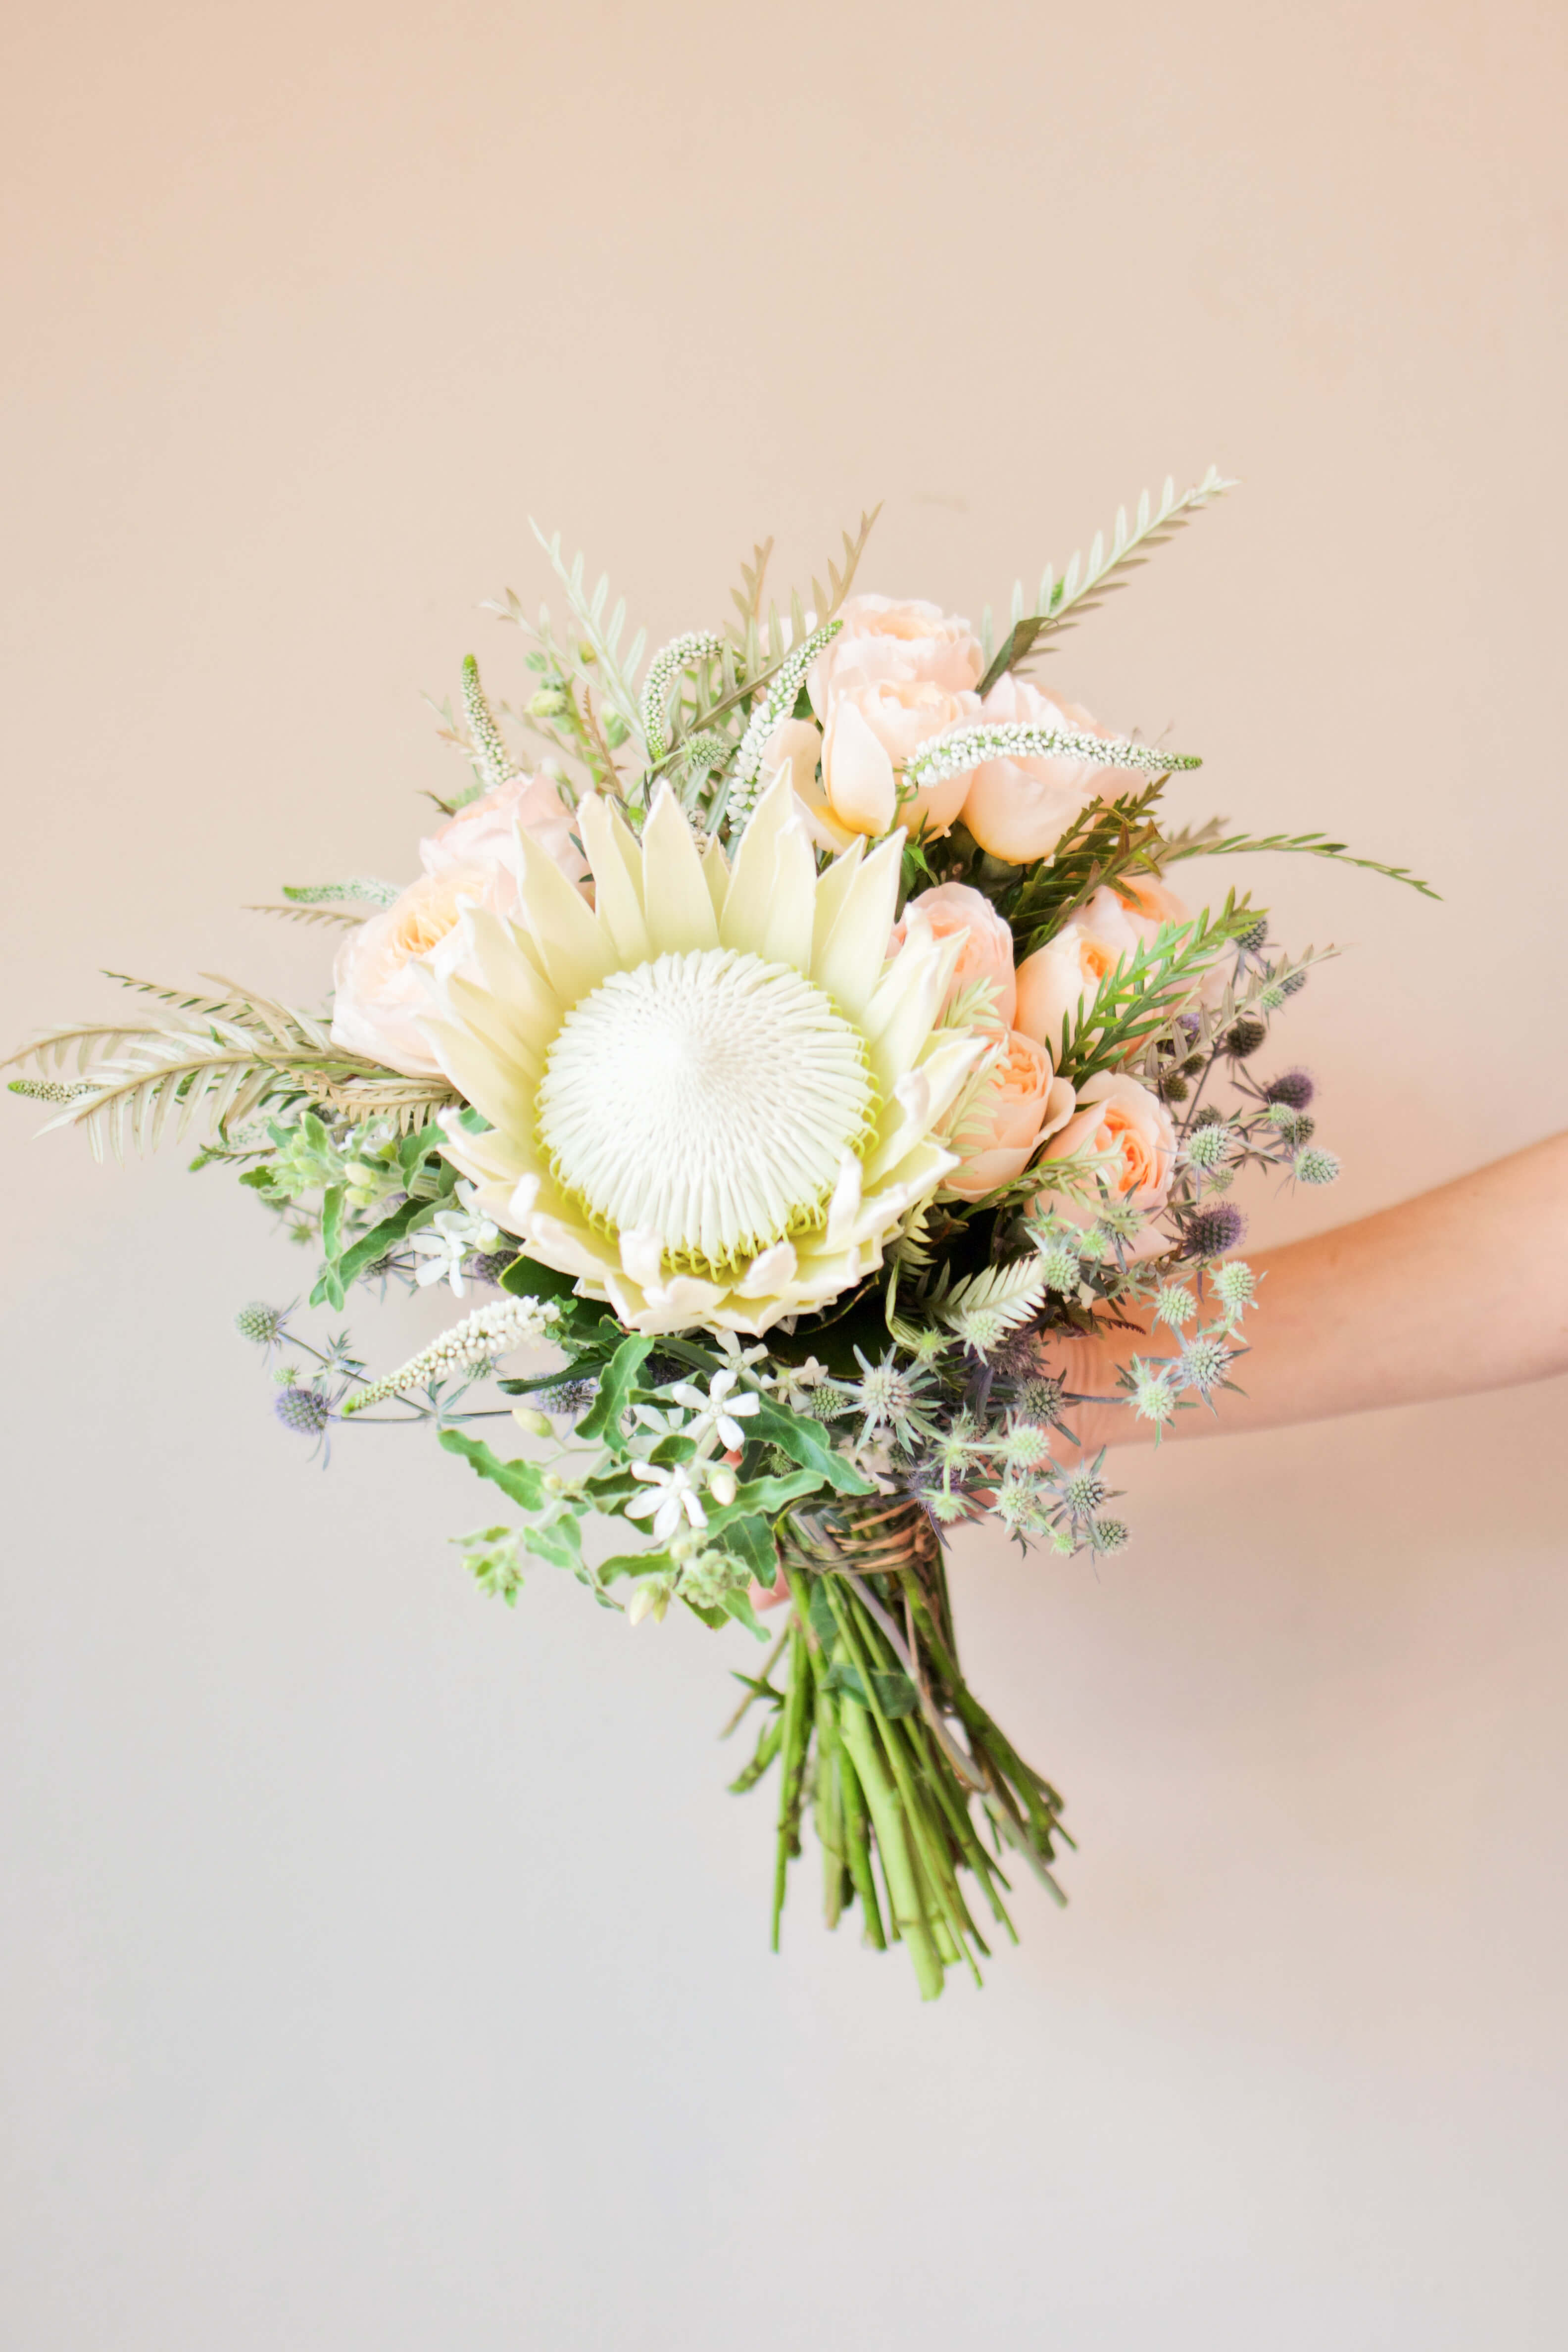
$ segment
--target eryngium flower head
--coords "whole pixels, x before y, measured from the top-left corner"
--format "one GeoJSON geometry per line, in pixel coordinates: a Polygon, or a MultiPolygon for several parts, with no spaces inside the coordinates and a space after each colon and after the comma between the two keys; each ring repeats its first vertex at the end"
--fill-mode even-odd
{"type": "Polygon", "coordinates": [[[1125,1522],[1111,1517],[1090,1522],[1087,1529],[1087,1539],[1092,1551],[1103,1556],[1120,1552],[1131,1540],[1131,1530],[1125,1522]]]}
{"type": "Polygon", "coordinates": [[[1261,917],[1247,929],[1236,938],[1234,945],[1244,953],[1255,954],[1260,951],[1267,942],[1268,935],[1268,917],[1261,917]]]}
{"type": "Polygon", "coordinates": [[[1336,1155],[1320,1147],[1310,1146],[1297,1152],[1293,1165],[1293,1172],[1298,1181],[1317,1186],[1327,1185],[1336,1181],[1341,1173],[1341,1163],[1336,1155]]]}
{"type": "Polygon", "coordinates": [[[283,1337],[288,1310],[273,1307],[263,1302],[251,1302],[240,1309],[235,1318],[235,1327],[241,1336],[255,1344],[270,1348],[283,1337]]]}
{"type": "Polygon", "coordinates": [[[300,1434],[319,1437],[324,1433],[334,1416],[327,1398],[314,1388],[292,1386],[281,1390],[274,1401],[274,1412],[285,1427],[300,1434]]]}
{"type": "Polygon", "coordinates": [[[1065,1506],[1075,1517],[1089,1517],[1106,1498],[1108,1490],[1100,1472],[1102,1454],[1092,1462],[1081,1463],[1068,1472],[1059,1483],[1058,1491],[1065,1506]]]}
{"type": "Polygon", "coordinates": [[[1019,1381],[1016,1392],[1016,1409],[1020,1417],[1043,1424],[1054,1423],[1061,1410],[1066,1385],[1060,1378],[1041,1373],[1019,1381]]]}
{"type": "Polygon", "coordinates": [[[842,1418],[855,1408],[854,1391],[842,1383],[830,1380],[820,1382],[807,1393],[798,1409],[804,1415],[825,1424],[842,1418]]]}
{"type": "Polygon", "coordinates": [[[499,1286],[501,1276],[517,1257],[515,1249],[473,1254],[467,1259],[464,1270],[471,1278],[492,1286],[499,1286]]]}
{"type": "Polygon", "coordinates": [[[1214,1291],[1220,1303],[1233,1320],[1238,1318],[1253,1301],[1258,1287],[1258,1278],[1251,1268],[1243,1261],[1232,1260],[1215,1268],[1209,1277],[1214,1291]]]}
{"type": "Polygon", "coordinates": [[[1202,1260],[1223,1257],[1238,1245],[1246,1231],[1246,1219],[1240,1208],[1228,1202],[1207,1202],[1186,1217],[1184,1231],[1184,1255],[1202,1260]]]}
{"type": "Polygon", "coordinates": [[[595,1377],[559,1381],[537,1393],[540,1404],[545,1413],[574,1423],[587,1411],[598,1395],[599,1382],[595,1377]]]}
{"type": "Polygon", "coordinates": [[[1184,1345],[1177,1360],[1178,1375],[1183,1384],[1194,1387],[1206,1400],[1214,1388],[1221,1384],[1236,1352],[1214,1333],[1200,1333],[1184,1345]]]}
{"type": "Polygon", "coordinates": [[[1263,1090],[1266,1100],[1271,1104],[1282,1104],[1297,1111],[1305,1109],[1315,1097],[1315,1083],[1307,1071],[1293,1067],[1267,1083],[1263,1090]]]}
{"type": "Polygon", "coordinates": [[[468,914],[470,961],[447,981],[426,1034],[447,1077],[491,1125],[478,1135],[445,1113],[446,1155],[478,1184],[478,1207],[542,1262],[575,1277],[579,1295],[607,1299],[626,1328],[650,1335],[701,1328],[763,1334],[784,1317],[821,1307],[874,1271],[910,1210],[931,1196],[958,1157],[936,1131],[985,1045],[984,1037],[937,1027],[963,938],[941,940],[914,906],[899,954],[887,961],[902,850],[897,836],[865,856],[858,841],[820,877],[786,768],[751,816],[731,868],[716,846],[700,856],[678,800],[661,786],[638,840],[603,798],[586,795],[575,813],[596,886],[593,908],[525,833],[516,837],[521,885],[515,923],[479,910],[468,914]]]}
{"type": "Polygon", "coordinates": [[[1225,1034],[1221,1041],[1221,1050],[1234,1059],[1245,1059],[1259,1049],[1268,1035],[1267,1024],[1249,1013],[1238,1018],[1225,1034]]]}
{"type": "Polygon", "coordinates": [[[1222,1120],[1203,1122],[1194,1126],[1186,1144],[1185,1156],[1192,1166],[1201,1171],[1210,1172],[1225,1166],[1236,1142],[1236,1131],[1222,1120]]]}
{"type": "Polygon", "coordinates": [[[938,1433],[928,1414],[934,1401],[931,1373],[918,1368],[906,1369],[897,1364],[894,1349],[889,1348],[880,1361],[872,1365],[857,1346],[855,1351],[863,1377],[851,1390],[853,1409],[864,1416],[860,1437],[862,1445],[877,1435],[891,1437],[905,1452],[913,1452],[921,1442],[930,1442],[938,1433]]]}

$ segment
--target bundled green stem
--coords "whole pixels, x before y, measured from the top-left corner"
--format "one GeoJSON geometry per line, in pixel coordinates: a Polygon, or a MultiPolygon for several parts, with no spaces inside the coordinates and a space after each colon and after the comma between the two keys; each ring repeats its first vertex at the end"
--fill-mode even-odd
{"type": "Polygon", "coordinates": [[[764,1677],[752,1695],[769,1695],[776,1709],[734,1787],[743,1790],[780,1760],[772,1935],[777,1948],[790,1862],[802,1853],[801,1824],[809,1803],[822,1853],[825,1917],[831,1927],[858,1899],[867,1941],[879,1949],[896,1940],[907,1948],[923,1999],[939,1996],[948,1967],[963,1963],[977,1980],[989,1947],[970,1906],[963,1873],[979,1887],[984,1911],[1015,1941],[1000,1855],[1005,1844],[1019,1852],[1060,1900],[1049,1866],[1060,1838],[1060,1798],[1022,1760],[965,1685],[957,1665],[941,1552],[930,1523],[917,1504],[874,1496],[794,1509],[779,1524],[776,1542],[793,1601],[793,1620],[782,1646],[786,1685],[780,1692],[764,1677]],[[995,1853],[982,1841],[988,1826],[995,1853]]]}

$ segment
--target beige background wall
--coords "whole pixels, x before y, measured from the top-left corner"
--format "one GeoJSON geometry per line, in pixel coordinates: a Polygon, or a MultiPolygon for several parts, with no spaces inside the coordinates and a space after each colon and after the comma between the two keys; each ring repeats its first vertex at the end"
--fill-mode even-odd
{"type": "MultiPolygon", "coordinates": [[[[899,1967],[821,1933],[803,1886],[782,1963],[763,1950],[766,1809],[728,1800],[712,1734],[746,1644],[673,1624],[632,1634],[541,1570],[513,1618],[469,1591],[443,1538],[488,1509],[456,1465],[370,1430],[313,1471],[228,1319],[248,1296],[291,1296],[301,1269],[225,1181],[163,1160],[114,1175],[7,1113],[4,1843],[5,2339],[29,2352],[398,2352],[985,2345],[1059,2352],[1527,2352],[1563,2341],[1563,1386],[1131,1462],[1137,1549],[1099,1575],[966,1541],[957,1580],[973,1675],[1071,1798],[1070,1911],[1024,1899],[1025,1948],[922,2014],[899,1967]]],[[[1348,1174],[1330,1202],[1256,1203],[1260,1238],[1388,1202],[1562,1126],[1564,16],[1521,0],[1310,5],[622,6],[78,5],[15,12],[0,96],[6,199],[5,1031],[107,1004],[99,965],[180,981],[212,968],[313,992],[321,950],[237,908],[292,879],[410,869],[425,791],[451,783],[417,691],[447,692],[470,646],[510,689],[520,648],[474,607],[506,583],[541,592],[530,512],[606,563],[658,639],[719,610],[738,555],[769,529],[802,573],[867,499],[888,499],[866,582],[972,611],[1081,542],[1145,481],[1217,461],[1247,485],[1062,649],[1052,676],[1098,711],[1207,753],[1182,803],[1265,827],[1321,825],[1434,876],[1442,906],[1304,861],[1258,866],[1285,936],[1354,947],[1298,1004],[1289,1050],[1317,1069],[1348,1174]]],[[[355,1319],[378,1363],[437,1318],[426,1302],[355,1319]]]]}

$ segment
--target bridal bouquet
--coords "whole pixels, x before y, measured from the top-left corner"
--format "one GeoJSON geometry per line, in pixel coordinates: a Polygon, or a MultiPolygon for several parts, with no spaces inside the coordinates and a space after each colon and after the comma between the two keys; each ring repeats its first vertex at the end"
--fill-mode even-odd
{"type": "Polygon", "coordinates": [[[741,1684],[761,1737],[732,1786],[777,1785],[773,1939],[810,1812],[830,1926],[856,1904],[870,1944],[903,1943],[926,1998],[1010,1927],[1007,1874],[1021,1864],[1053,1889],[1062,1801],[986,1713],[963,1676],[942,1561],[943,1531],[982,1515],[1059,1555],[1121,1549],[1102,1460],[1076,1444],[1071,1342],[1122,1335],[1117,1396],[1155,1430],[1227,1389],[1258,1293],[1231,1190],[1245,1171],[1319,1186],[1334,1179],[1300,1069],[1254,1076],[1272,1024],[1314,960],[1281,953],[1247,898],[1193,911],[1169,886],[1173,867],[1242,847],[1346,854],[1328,840],[1163,828],[1162,790],[1194,759],[1107,729],[1031,677],[1057,637],[1227,484],[1213,473],[1181,498],[1172,488],[1013,610],[1000,638],[929,604],[850,592],[870,520],[806,596],[770,599],[759,547],[723,628],[691,630],[653,654],[552,542],[568,617],[500,608],[523,634],[528,688],[518,708],[491,704],[471,657],[443,731],[468,766],[405,886],[360,877],[287,887],[278,913],[341,929],[331,1011],[296,1010],[220,980],[198,995],[133,982],[139,1016],[44,1035],[15,1087],[116,1150],[201,1125],[195,1168],[226,1166],[318,1259],[310,1304],[336,1314],[355,1286],[447,1284],[465,1311],[406,1364],[373,1374],[345,1330],[302,1329],[297,1307],[245,1307],[237,1328],[268,1354],[281,1423],[321,1444],[356,1421],[422,1423],[495,1490],[497,1521],[458,1539],[480,1585],[510,1603],[530,1557],[566,1569],[633,1624],[680,1605],[717,1630],[737,1622],[772,1647],[741,1684]],[[534,1441],[521,1454],[479,1433],[500,1420],[534,1441]]]}

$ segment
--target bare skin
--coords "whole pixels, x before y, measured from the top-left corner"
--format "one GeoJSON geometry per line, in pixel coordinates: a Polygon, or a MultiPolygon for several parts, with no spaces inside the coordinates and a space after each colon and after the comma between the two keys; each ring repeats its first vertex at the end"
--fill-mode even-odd
{"type": "MultiPolygon", "coordinates": [[[[1304,1242],[1247,1257],[1260,1277],[1258,1310],[1246,1318],[1247,1356],[1233,1370],[1246,1395],[1222,1394],[1217,1416],[1201,1408],[1177,1414],[1166,1438],[1234,1433],[1526,1383],[1568,1370],[1568,1132],[1394,1208],[1304,1242]]],[[[1176,1340],[1162,1327],[1144,1341],[1123,1332],[1054,1345],[1046,1360],[1079,1393],[1113,1394],[1118,1362],[1175,1353],[1176,1340]]],[[[1122,1405],[1085,1407],[1074,1415],[1085,1450],[1152,1439],[1155,1430],[1122,1405]]]]}

